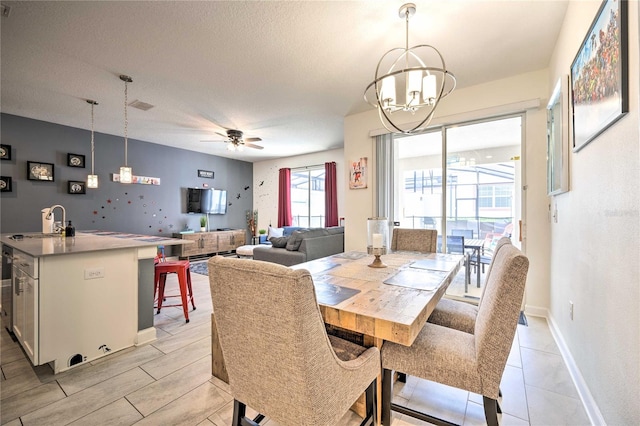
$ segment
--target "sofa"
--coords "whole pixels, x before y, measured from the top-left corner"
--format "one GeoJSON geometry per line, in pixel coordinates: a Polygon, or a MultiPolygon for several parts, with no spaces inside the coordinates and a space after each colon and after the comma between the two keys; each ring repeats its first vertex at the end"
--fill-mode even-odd
{"type": "Polygon", "coordinates": [[[344,227],[332,227],[328,228],[299,229],[292,232],[290,236],[276,237],[271,237],[272,246],[262,245],[254,248],[253,253],[253,259],[265,261],[280,264],[286,266],[290,266],[339,253],[344,252],[344,227]]]}

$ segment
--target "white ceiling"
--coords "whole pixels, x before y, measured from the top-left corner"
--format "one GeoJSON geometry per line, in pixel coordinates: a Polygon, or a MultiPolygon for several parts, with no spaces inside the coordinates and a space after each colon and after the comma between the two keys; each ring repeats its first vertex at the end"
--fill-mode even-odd
{"type": "MultiPolygon", "coordinates": [[[[237,1],[173,2],[123,1],[33,2],[1,1],[11,8],[9,17],[1,17],[1,112],[87,129],[90,129],[90,108],[85,99],[97,100],[95,131],[122,136],[124,132],[124,83],[117,77],[122,73],[134,78],[129,87],[129,101],[139,100],[155,106],[147,112],[129,107],[129,138],[249,161],[258,161],[343,147],[343,117],[372,108],[363,101],[363,90],[373,78],[378,59],[390,48],[404,46],[404,21],[397,16],[403,1],[237,1]],[[242,129],[247,137],[262,137],[263,151],[248,149],[240,153],[227,152],[225,143],[204,143],[226,128],[242,129]]],[[[433,0],[416,2],[417,12],[410,22],[409,44],[431,44],[439,49],[461,88],[547,67],[567,6],[567,1],[523,0],[433,0]]]]}

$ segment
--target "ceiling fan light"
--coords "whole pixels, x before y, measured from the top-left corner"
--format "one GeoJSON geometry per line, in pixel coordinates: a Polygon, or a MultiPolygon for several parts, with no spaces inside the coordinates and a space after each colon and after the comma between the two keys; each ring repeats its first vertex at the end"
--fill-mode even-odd
{"type": "Polygon", "coordinates": [[[227,146],[227,150],[231,151],[235,151],[236,149],[234,143],[228,143],[227,146]]]}
{"type": "Polygon", "coordinates": [[[244,151],[244,146],[242,144],[238,144],[236,148],[236,150],[240,152],[244,151]]]}

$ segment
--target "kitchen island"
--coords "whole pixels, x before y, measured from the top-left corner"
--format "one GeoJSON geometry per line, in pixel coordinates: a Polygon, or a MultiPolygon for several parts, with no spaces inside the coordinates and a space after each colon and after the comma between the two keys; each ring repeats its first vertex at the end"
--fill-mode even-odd
{"type": "Polygon", "coordinates": [[[2,320],[9,324],[33,364],[38,365],[49,363],[56,373],[134,345],[148,343],[156,338],[156,331],[153,325],[153,299],[154,261],[158,246],[185,244],[184,240],[160,237],[101,231],[78,232],[74,237],[65,237],[55,234],[28,233],[22,234],[4,234],[0,236],[3,247],[13,248],[12,309],[12,321],[2,320]]]}

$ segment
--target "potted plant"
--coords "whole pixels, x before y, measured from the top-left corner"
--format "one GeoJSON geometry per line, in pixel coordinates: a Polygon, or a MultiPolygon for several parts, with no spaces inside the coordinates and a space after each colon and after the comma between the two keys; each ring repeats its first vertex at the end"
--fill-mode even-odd
{"type": "Polygon", "coordinates": [[[265,229],[261,229],[258,231],[260,235],[262,235],[266,234],[267,231],[265,229]]]}
{"type": "Polygon", "coordinates": [[[205,216],[201,216],[200,221],[201,229],[200,227],[201,232],[205,232],[206,231],[207,217],[205,216]]]}

